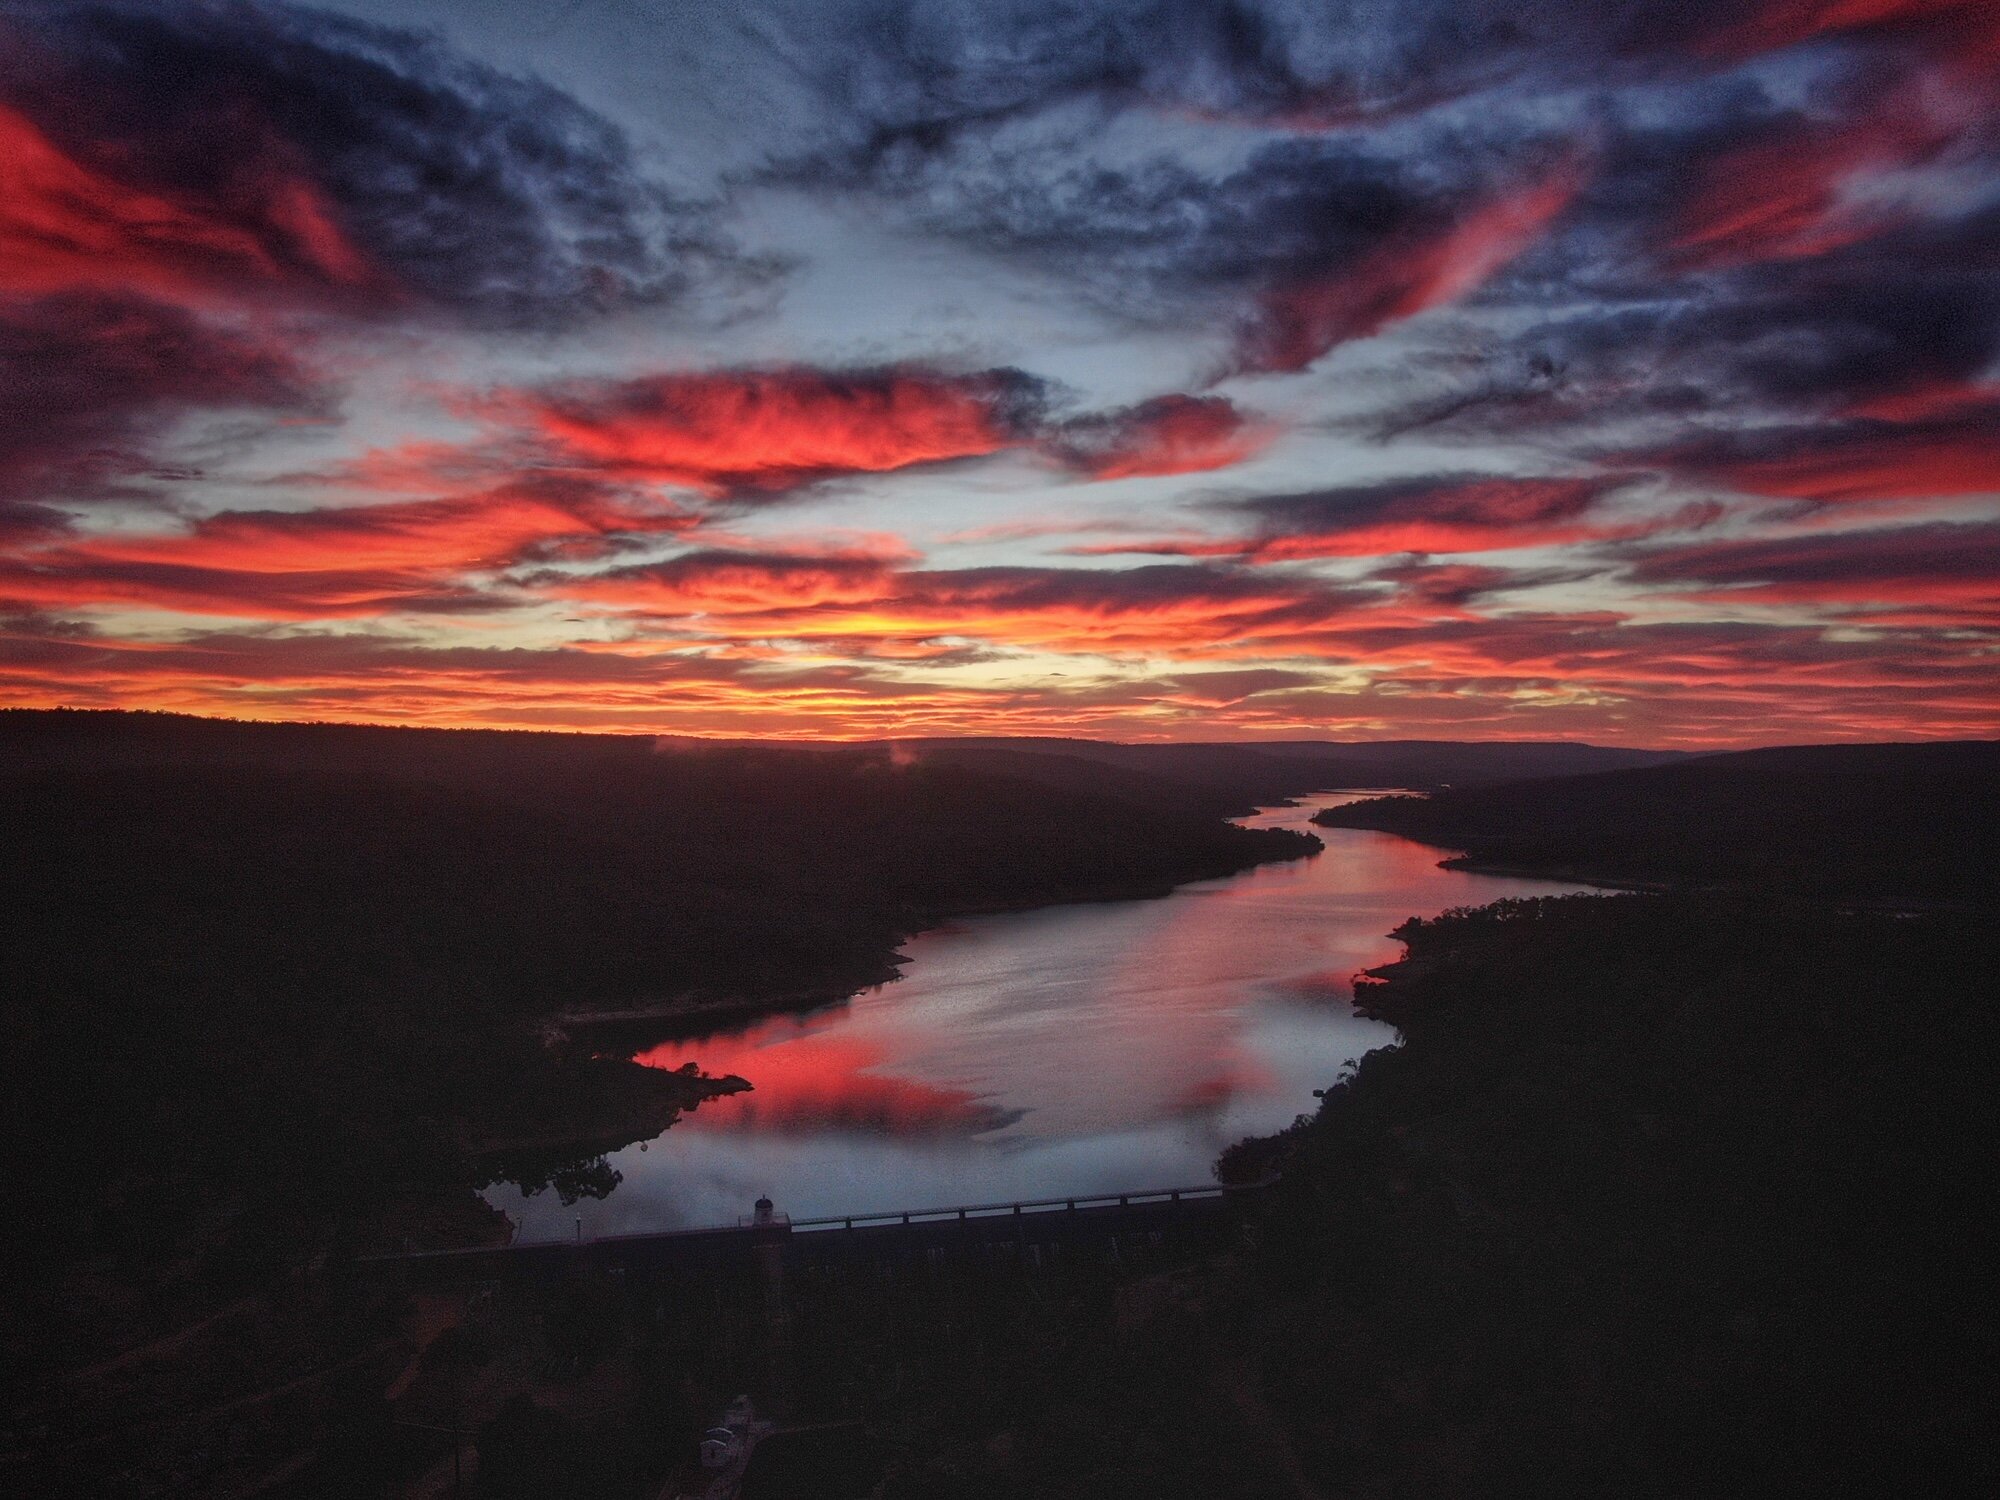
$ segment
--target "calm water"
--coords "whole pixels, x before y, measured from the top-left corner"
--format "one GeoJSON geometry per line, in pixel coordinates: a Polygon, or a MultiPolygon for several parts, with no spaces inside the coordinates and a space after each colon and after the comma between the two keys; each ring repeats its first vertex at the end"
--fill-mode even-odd
{"type": "MultiPolygon", "coordinates": [[[[672,1069],[692,1059],[712,1074],[739,1073],[755,1091],[706,1103],[656,1140],[610,1157],[625,1180],[607,1199],[565,1207],[551,1190],[530,1198],[507,1186],[487,1194],[533,1239],[596,1235],[735,1221],[763,1193],[795,1217],[1083,1194],[1209,1182],[1215,1157],[1234,1140],[1285,1126],[1357,1056],[1393,1040],[1392,1028],[1353,1015],[1351,975],[1401,953],[1385,933],[1407,917],[1505,897],[1577,890],[1578,885],[1440,871],[1439,852],[1387,834],[1324,828],[1322,855],[1187,887],[1162,900],[1058,907],[965,920],[914,938],[902,979],[809,1015],[766,1020],[651,1049],[640,1060],[672,1069]]],[[[1250,825],[1309,828],[1310,813],[1356,794],[1327,794],[1246,820],[1250,825]]]]}

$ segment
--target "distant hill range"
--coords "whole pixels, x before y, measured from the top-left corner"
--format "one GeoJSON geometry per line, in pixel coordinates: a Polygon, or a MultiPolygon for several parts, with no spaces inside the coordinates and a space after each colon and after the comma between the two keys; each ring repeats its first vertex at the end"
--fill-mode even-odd
{"type": "Polygon", "coordinates": [[[1152,791],[1176,799],[1194,796],[1222,813],[1239,814],[1318,791],[1340,789],[1428,790],[1664,764],[1686,758],[1679,752],[1623,749],[1568,742],[1298,741],[1130,744],[1067,738],[967,738],[920,739],[890,742],[896,751],[1074,789],[1097,787],[1114,796],[1152,791]]]}
{"type": "Polygon", "coordinates": [[[527,772],[652,761],[655,749],[755,757],[822,754],[952,766],[1081,793],[1211,815],[1238,815],[1319,790],[1386,789],[1420,791],[1665,764],[1688,758],[1683,752],[1626,749],[1571,742],[1335,741],[1124,743],[1060,737],[947,737],[859,742],[720,740],[687,737],[232,721],[168,713],[59,710],[0,710],[0,750],[9,765],[281,767],[446,780],[458,785],[511,783],[527,772]]]}
{"type": "Polygon", "coordinates": [[[1449,865],[1625,882],[1755,888],[1769,893],[1858,900],[1991,902],[2000,897],[2000,741],[1783,747],[1685,758],[1667,764],[1482,786],[1458,786],[1423,797],[1377,798],[1322,811],[1313,821],[1324,826],[1383,830],[1463,853],[1449,865]]]}

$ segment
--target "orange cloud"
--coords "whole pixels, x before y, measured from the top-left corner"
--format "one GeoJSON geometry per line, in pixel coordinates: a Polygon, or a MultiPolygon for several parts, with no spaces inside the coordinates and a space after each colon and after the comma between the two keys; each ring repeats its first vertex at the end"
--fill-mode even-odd
{"type": "Polygon", "coordinates": [[[675,532],[694,524],[686,513],[666,506],[636,506],[614,495],[574,484],[524,482],[475,496],[295,511],[223,512],[198,520],[187,531],[171,534],[110,533],[83,539],[68,537],[0,560],[0,594],[48,605],[81,606],[124,603],[195,613],[295,619],[460,608],[489,611],[503,601],[466,583],[466,575],[503,568],[531,556],[575,556],[616,534],[675,532]]]}
{"type": "MultiPolygon", "coordinates": [[[[714,496],[773,493],[834,476],[882,473],[1017,450],[1033,451],[1094,480],[1201,472],[1236,464],[1260,451],[1276,433],[1249,419],[1225,398],[1170,394],[1120,409],[1057,420],[1048,417],[1045,383],[1016,371],[1001,369],[959,374],[913,365],[852,371],[788,367],[674,373],[489,393],[460,403],[466,411],[511,427],[534,448],[538,463],[626,479],[686,486],[714,496]]],[[[449,455],[421,455],[433,465],[449,455]]]]}
{"type": "Polygon", "coordinates": [[[696,554],[667,563],[629,567],[580,577],[543,575],[529,582],[561,597],[677,616],[699,609],[718,618],[697,623],[725,636],[853,643],[880,640],[899,643],[958,636],[1012,648],[1115,653],[1194,650],[1326,622],[1354,605],[1350,592],[1320,582],[1195,565],[1154,565],[1123,569],[1004,567],[923,571],[892,570],[875,561],[696,554]]]}
{"type": "Polygon", "coordinates": [[[671,561],[599,575],[542,575],[535,582],[560,595],[663,613],[713,612],[731,615],[756,614],[777,609],[868,603],[883,597],[890,587],[891,565],[878,556],[866,554],[782,554],[712,549],[685,554],[671,561]]]}
{"type": "Polygon", "coordinates": [[[686,486],[711,493],[779,490],[831,474],[887,472],[924,464],[991,454],[1020,442],[1022,407],[1035,397],[1031,382],[1004,372],[959,376],[899,368],[840,373],[796,367],[653,376],[621,381],[575,382],[540,390],[498,393],[473,404],[474,410],[526,429],[547,444],[559,458],[600,472],[686,486]]]}
{"type": "Polygon", "coordinates": [[[1084,672],[1017,688],[945,686],[892,672],[719,660],[638,641],[610,649],[507,649],[311,631],[210,633],[173,640],[122,638],[18,617],[0,621],[0,702],[165,708],[252,717],[838,738],[971,734],[1081,734],[1138,739],[1332,735],[1397,736],[1420,730],[1487,737],[1577,735],[1613,742],[1724,745],[1827,738],[1832,725],[1849,738],[1992,734],[2000,713],[1985,645],[1923,629],[1833,637],[1815,625],[1636,624],[1600,614],[1418,620],[1355,609],[1344,618],[1299,619],[1288,638],[1271,631],[1290,659],[1340,665],[1345,684],[1337,688],[1260,674],[1246,697],[1189,690],[1188,673],[1107,679],[1084,672]]]}

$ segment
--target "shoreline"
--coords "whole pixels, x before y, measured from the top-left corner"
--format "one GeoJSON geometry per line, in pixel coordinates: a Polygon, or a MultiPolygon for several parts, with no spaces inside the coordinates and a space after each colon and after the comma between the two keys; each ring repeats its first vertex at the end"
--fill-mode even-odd
{"type": "Polygon", "coordinates": [[[1140,879],[1095,887],[1051,899],[1029,898],[961,907],[935,914],[907,932],[896,935],[892,954],[878,969],[824,984],[762,996],[682,996],[613,1007],[564,1009],[545,1017],[544,1030],[558,1034],[654,1023],[754,1020],[801,1013],[848,1001],[863,992],[895,982],[910,959],[903,950],[915,939],[961,920],[1070,907],[1163,900],[1192,885],[1235,878],[1263,866],[1319,857],[1326,849],[1325,840],[1306,832],[1314,848],[1252,861],[1230,870],[1192,874],[1177,880],[1140,879]]]}
{"type": "MultiPolygon", "coordinates": [[[[1565,865],[1538,866],[1532,863],[1483,858],[1469,853],[1461,852],[1438,862],[1439,868],[1492,877],[1532,879],[1578,883],[1605,890],[1650,894],[1666,894],[1679,890],[1694,889],[1669,882],[1594,871],[1587,868],[1565,865]]],[[[1449,849],[1450,845],[1430,844],[1430,848],[1449,849]]],[[[1425,840],[1410,838],[1411,842],[1425,844],[1425,840]]]]}

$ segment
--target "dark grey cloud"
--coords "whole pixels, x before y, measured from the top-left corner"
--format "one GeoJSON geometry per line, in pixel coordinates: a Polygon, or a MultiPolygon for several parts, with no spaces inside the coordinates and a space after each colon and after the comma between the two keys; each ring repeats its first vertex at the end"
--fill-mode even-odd
{"type": "Polygon", "coordinates": [[[1395,141],[1312,135],[1271,140],[1221,162],[1167,149],[1109,160],[1093,148],[1089,132],[1060,129],[1000,135],[986,129],[957,132],[946,145],[879,152],[845,170],[822,155],[776,168],[774,178],[812,191],[880,196],[922,231],[1062,277],[1065,287],[1121,314],[1156,323],[1180,318],[1191,305],[1225,303],[1268,289],[1317,282],[1352,267],[1383,246],[1435,241],[1484,202],[1548,171],[1571,145],[1562,133],[1539,127],[1522,134],[1453,128],[1395,141]]]}
{"type": "Polygon", "coordinates": [[[2000,522],[1934,523],[1851,531],[1811,533],[1699,544],[1648,552],[1630,567],[1629,577],[1641,583],[1739,587],[1784,597],[1890,600],[1915,594],[1941,600],[1950,599],[1955,585],[1978,585],[1994,601],[2000,601],[2000,522]]]}
{"type": "Polygon", "coordinates": [[[117,183],[149,192],[231,230],[299,282],[350,282],[327,290],[423,302],[488,320],[547,322],[624,304],[682,299],[720,279],[766,270],[733,255],[700,208],[674,199],[652,181],[621,129],[545,81],[505,74],[465,57],[434,37],[296,7],[251,3],[152,5],[32,0],[10,18],[16,41],[0,64],[0,95],[66,153],[117,183]],[[364,264],[339,274],[324,231],[309,221],[296,181],[324,198],[333,231],[350,242],[364,264]]]}
{"type": "Polygon", "coordinates": [[[818,33],[794,52],[827,101],[826,144],[773,170],[779,180],[883,196],[923,229],[1060,274],[1068,288],[1155,324],[1196,320],[1238,339],[1230,369],[1299,369],[1335,343],[1475,289],[1423,259],[1477,259],[1464,235],[1571,160],[1577,196],[1520,238],[1535,254],[1491,257],[1487,300],[1540,318],[1525,332],[1487,333],[1476,365],[1382,420],[1385,434],[1433,424],[1485,430],[1570,416],[1672,418],[1900,386],[1929,364],[1971,371],[1989,355],[1992,237],[1952,218],[1966,197],[1949,189],[1853,229],[1838,224],[1850,172],[1951,163],[1964,170],[1995,143],[1996,117],[1971,61],[2000,36],[1978,7],[1909,3],[1832,7],[1726,0],[1682,5],[1515,3],[1293,4],[1280,0],[1101,0],[1058,5],[861,5],[846,36],[818,33]],[[1244,133],[1236,150],[1188,146],[1190,124],[1227,121],[1294,133],[1244,133]],[[1162,122],[1153,149],[1103,146],[1112,125],[1136,111],[1162,122]],[[1845,240],[1885,248],[1872,267],[1845,240]]]}
{"type": "MultiPolygon", "coordinates": [[[[324,397],[316,379],[288,352],[251,333],[212,324],[179,309],[139,298],[78,294],[25,299],[0,297],[0,501],[90,499],[117,491],[153,471],[152,442],[174,421],[195,412],[233,409],[304,415],[319,410],[324,397]]],[[[45,532],[56,527],[55,513],[44,506],[15,506],[14,518],[45,532]]]]}
{"type": "Polygon", "coordinates": [[[1400,400],[1366,420],[1383,437],[1422,429],[1435,436],[1538,435],[1575,446],[1606,445],[1640,458],[1685,453],[1717,462],[1827,444],[1971,440],[1991,417],[1978,398],[2000,369],[2000,208],[1900,225],[1817,256],[1746,266],[1641,293],[1637,286],[1533,320],[1466,353],[1422,394],[1400,400]]]}
{"type": "Polygon", "coordinates": [[[1593,85],[1696,73],[1801,42],[1876,39],[1949,43],[1968,22],[1935,5],[1884,3],[1869,10],[1738,0],[1686,0],[1671,7],[1635,0],[1584,5],[1552,0],[1008,0],[976,5],[909,0],[865,0],[852,6],[816,5],[771,32],[778,47],[823,94],[846,159],[867,170],[899,154],[949,152],[971,134],[1077,101],[1266,125],[1331,127],[1382,120],[1504,84],[1593,85]]]}
{"type": "Polygon", "coordinates": [[[1560,583],[1577,582],[1595,575],[1595,569],[1570,567],[1514,568],[1462,563],[1440,564],[1411,556],[1369,571],[1368,580],[1394,585],[1400,594],[1423,604],[1446,609],[1458,609],[1498,595],[1560,583]]]}

